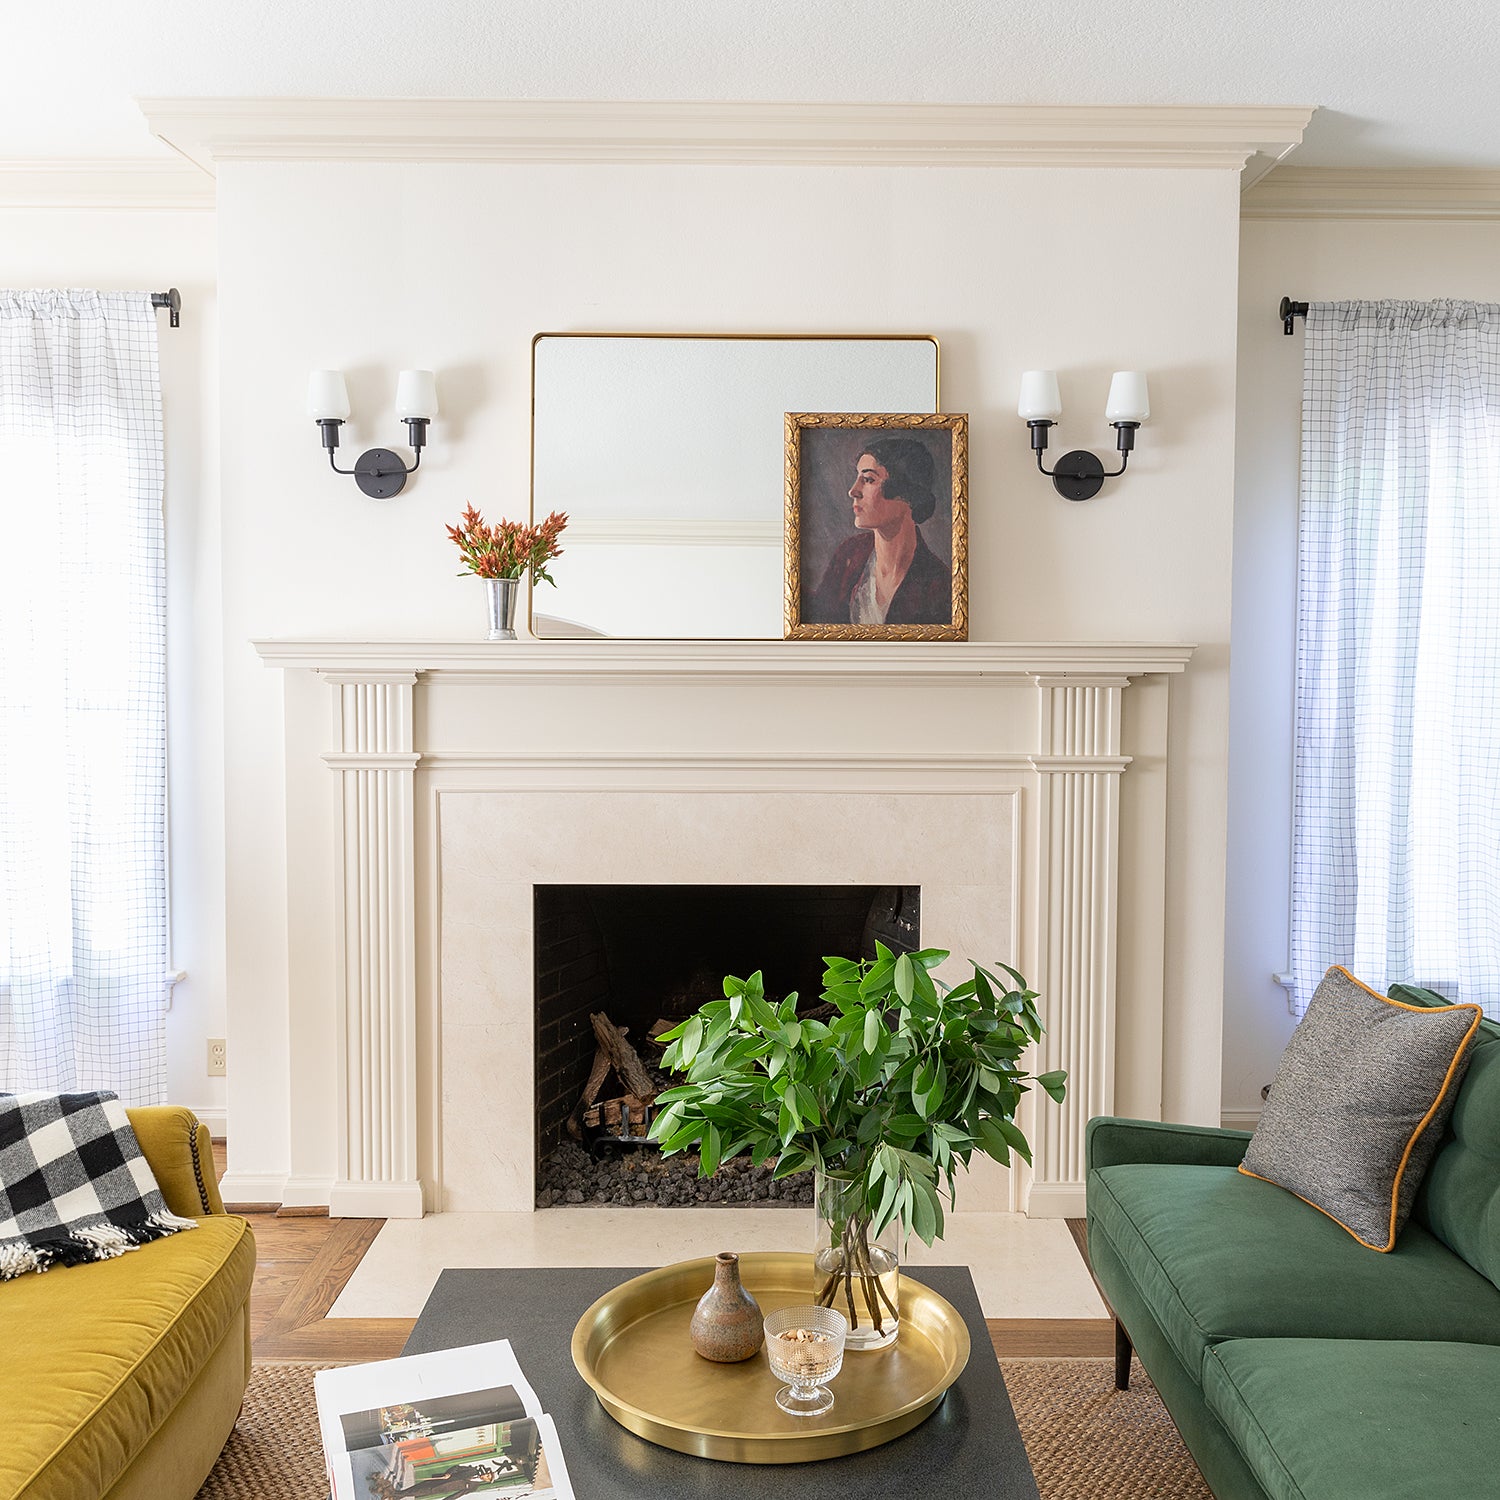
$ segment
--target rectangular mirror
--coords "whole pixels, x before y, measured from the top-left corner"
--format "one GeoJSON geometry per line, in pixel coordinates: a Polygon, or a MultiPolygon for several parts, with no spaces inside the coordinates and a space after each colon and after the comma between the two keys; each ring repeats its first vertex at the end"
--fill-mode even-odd
{"type": "Polygon", "coordinates": [[[927,413],[940,411],[939,348],[928,335],[655,335],[543,333],[533,339],[532,518],[563,510],[571,519],[562,539],[565,555],[550,567],[558,587],[539,586],[533,593],[531,629],[538,637],[779,638],[783,634],[784,417],[787,412],[927,413]]]}

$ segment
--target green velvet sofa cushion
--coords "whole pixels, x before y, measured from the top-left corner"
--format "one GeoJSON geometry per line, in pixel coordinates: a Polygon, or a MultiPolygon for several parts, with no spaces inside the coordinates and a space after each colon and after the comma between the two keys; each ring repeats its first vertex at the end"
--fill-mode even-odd
{"type": "MultiPolygon", "coordinates": [[[[1500,1026],[1488,1019],[1481,1021],[1471,1051],[1469,1066],[1448,1124],[1445,1139],[1426,1176],[1413,1211],[1413,1219],[1427,1227],[1453,1251],[1491,1279],[1500,1284],[1500,1026]]],[[[1403,985],[1391,986],[1391,998],[1410,1004],[1446,1005],[1444,998],[1431,991],[1403,985]]]]}
{"type": "Polygon", "coordinates": [[[1270,1500],[1413,1500],[1417,1497],[1477,1497],[1500,1492],[1500,1346],[1446,1342],[1388,1342],[1370,1339],[1310,1339],[1241,1339],[1218,1344],[1204,1352],[1203,1379],[1207,1404],[1233,1438],[1270,1500]]]}
{"type": "Polygon", "coordinates": [[[1417,1224],[1410,1222],[1390,1255],[1373,1255],[1330,1219],[1281,1189],[1225,1166],[1126,1163],[1094,1169],[1088,1183],[1091,1234],[1104,1234],[1188,1371],[1201,1369],[1204,1347],[1225,1339],[1295,1337],[1316,1339],[1443,1340],[1500,1345],[1500,1291],[1417,1224]]]}

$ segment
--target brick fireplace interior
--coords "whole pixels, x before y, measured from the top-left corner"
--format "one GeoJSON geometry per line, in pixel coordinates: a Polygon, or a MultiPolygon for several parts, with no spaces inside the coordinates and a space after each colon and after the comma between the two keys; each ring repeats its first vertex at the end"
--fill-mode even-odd
{"type": "Polygon", "coordinates": [[[618,885],[540,885],[534,886],[536,1087],[538,1165],[571,1138],[567,1127],[588,1081],[597,1046],[591,1015],[602,1011],[626,1036],[652,1070],[661,1052],[648,1041],[658,1020],[676,1021],[723,994],[723,976],[763,972],[768,997],[777,1001],[796,990],[802,1011],[819,1004],[824,956],[873,956],[876,939],[896,951],[911,951],[920,945],[920,888],[916,886],[618,885]]]}

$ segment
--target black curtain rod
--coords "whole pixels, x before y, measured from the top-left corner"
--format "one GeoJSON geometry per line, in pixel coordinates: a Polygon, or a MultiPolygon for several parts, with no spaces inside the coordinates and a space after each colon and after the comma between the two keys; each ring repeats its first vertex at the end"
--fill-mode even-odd
{"type": "Polygon", "coordinates": [[[153,308],[159,309],[164,307],[170,309],[170,327],[175,329],[180,326],[181,293],[174,287],[164,292],[151,293],[151,304],[153,308]]]}
{"type": "Polygon", "coordinates": [[[1280,302],[1278,315],[1282,321],[1284,334],[1288,336],[1292,335],[1294,331],[1294,319],[1299,316],[1305,318],[1308,313],[1309,304],[1305,302],[1297,302],[1283,296],[1280,302]]]}

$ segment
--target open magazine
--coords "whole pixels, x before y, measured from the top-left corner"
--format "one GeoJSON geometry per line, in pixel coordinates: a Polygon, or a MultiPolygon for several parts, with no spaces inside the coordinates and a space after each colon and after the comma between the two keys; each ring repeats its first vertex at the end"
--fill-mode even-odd
{"type": "Polygon", "coordinates": [[[322,1371],[315,1376],[316,1401],[333,1500],[475,1500],[479,1497],[505,1497],[509,1500],[575,1500],[554,1426],[524,1377],[508,1340],[322,1371]]]}

